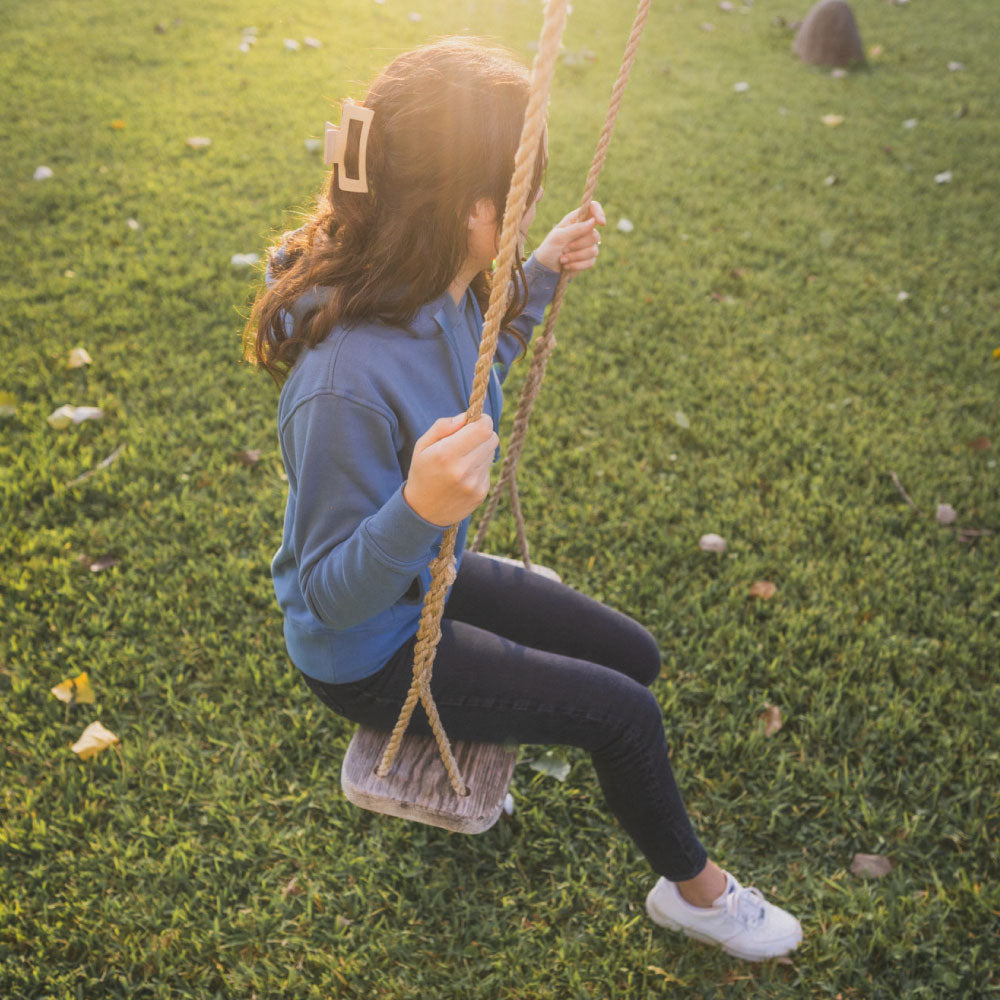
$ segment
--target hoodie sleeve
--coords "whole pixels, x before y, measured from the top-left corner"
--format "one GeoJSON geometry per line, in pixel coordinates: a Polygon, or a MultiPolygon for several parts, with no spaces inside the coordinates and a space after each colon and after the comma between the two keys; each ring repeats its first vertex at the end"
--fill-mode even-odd
{"type": "MultiPolygon", "coordinates": [[[[537,262],[533,254],[524,264],[523,268],[528,288],[528,298],[524,309],[518,317],[509,325],[530,343],[534,328],[541,323],[547,308],[552,299],[560,275],[537,262]]],[[[501,378],[505,378],[510,366],[521,354],[521,346],[514,337],[506,336],[499,339],[495,360],[502,366],[501,378]]]]}
{"type": "Polygon", "coordinates": [[[288,417],[282,427],[281,442],[296,497],[292,519],[290,538],[299,574],[299,587],[311,614],[328,627],[342,629],[358,625],[394,604],[433,556],[443,530],[418,516],[402,496],[404,477],[394,445],[391,418],[379,410],[341,395],[324,392],[303,401],[288,417]]]}

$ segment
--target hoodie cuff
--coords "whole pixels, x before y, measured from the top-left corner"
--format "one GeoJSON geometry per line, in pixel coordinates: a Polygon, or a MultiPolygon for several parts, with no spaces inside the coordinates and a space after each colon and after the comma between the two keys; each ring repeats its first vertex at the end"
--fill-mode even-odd
{"type": "Polygon", "coordinates": [[[363,531],[377,558],[387,566],[403,571],[419,570],[430,561],[433,547],[440,542],[444,529],[425,520],[412,509],[403,496],[402,484],[379,511],[365,522],[363,531]]]}

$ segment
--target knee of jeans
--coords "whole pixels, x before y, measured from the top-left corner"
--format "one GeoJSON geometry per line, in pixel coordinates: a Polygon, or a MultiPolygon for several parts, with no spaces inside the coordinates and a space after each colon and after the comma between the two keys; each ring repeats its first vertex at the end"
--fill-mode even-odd
{"type": "Polygon", "coordinates": [[[635,645],[635,676],[638,681],[648,687],[659,677],[662,665],[662,657],[656,640],[648,630],[637,624],[637,639],[635,645]]]}
{"type": "Polygon", "coordinates": [[[650,691],[640,689],[630,716],[630,727],[633,731],[642,733],[648,738],[658,738],[664,734],[663,711],[657,699],[650,691]]]}

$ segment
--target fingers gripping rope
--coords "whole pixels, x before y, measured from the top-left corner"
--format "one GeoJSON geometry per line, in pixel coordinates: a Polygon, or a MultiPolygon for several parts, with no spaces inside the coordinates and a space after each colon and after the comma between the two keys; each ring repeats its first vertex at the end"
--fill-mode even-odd
{"type": "MultiPolygon", "coordinates": [[[[531,88],[501,230],[501,241],[467,415],[470,422],[481,416],[518,244],[520,222],[526,207],[535,159],[546,122],[546,112],[555,64],[567,16],[567,0],[550,0],[546,9],[539,49],[533,69],[531,88]]],[[[386,776],[398,751],[418,698],[427,712],[440,754],[455,793],[461,796],[468,793],[437,712],[430,690],[432,664],[441,635],[440,627],[446,595],[455,573],[454,551],[458,525],[453,525],[445,533],[436,559],[431,563],[432,579],[426,597],[418,630],[411,686],[377,772],[380,777],[386,776]]]]}
{"type": "MultiPolygon", "coordinates": [[[[524,522],[516,496],[516,470],[525,441],[534,403],[543,381],[548,358],[555,346],[554,328],[561,308],[568,277],[565,271],[560,276],[542,335],[536,342],[531,367],[525,381],[500,475],[478,527],[471,549],[479,551],[505,488],[510,491],[523,561],[530,568],[529,551],[524,522]]],[[[586,182],[577,221],[586,220],[606,157],[611,138],[648,16],[651,0],[640,0],[599,140],[586,182]]]]}

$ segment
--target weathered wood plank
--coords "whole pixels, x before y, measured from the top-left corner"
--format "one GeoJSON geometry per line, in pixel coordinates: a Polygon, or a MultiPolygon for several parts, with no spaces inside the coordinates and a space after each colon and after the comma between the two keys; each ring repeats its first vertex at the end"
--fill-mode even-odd
{"type": "Polygon", "coordinates": [[[342,766],[341,782],[346,798],[357,806],[377,812],[425,823],[461,833],[481,833],[494,825],[502,810],[516,760],[516,753],[500,745],[453,740],[452,748],[460,770],[470,790],[470,795],[459,798],[452,789],[433,738],[407,734],[389,774],[383,779],[374,774],[389,738],[388,734],[360,726],[351,741],[342,766]]]}
{"type": "MultiPolygon", "coordinates": [[[[457,796],[451,786],[433,738],[406,733],[389,774],[383,780],[374,773],[381,760],[390,734],[359,726],[350,743],[342,765],[341,784],[346,798],[357,806],[380,813],[429,824],[460,833],[481,833],[494,825],[502,810],[516,760],[516,751],[494,744],[452,741],[452,750],[470,793],[464,797],[457,796]]],[[[560,578],[556,571],[534,564],[531,571],[559,582],[560,578]]],[[[490,555],[492,559],[512,565],[523,565],[519,560],[490,555]]]]}

